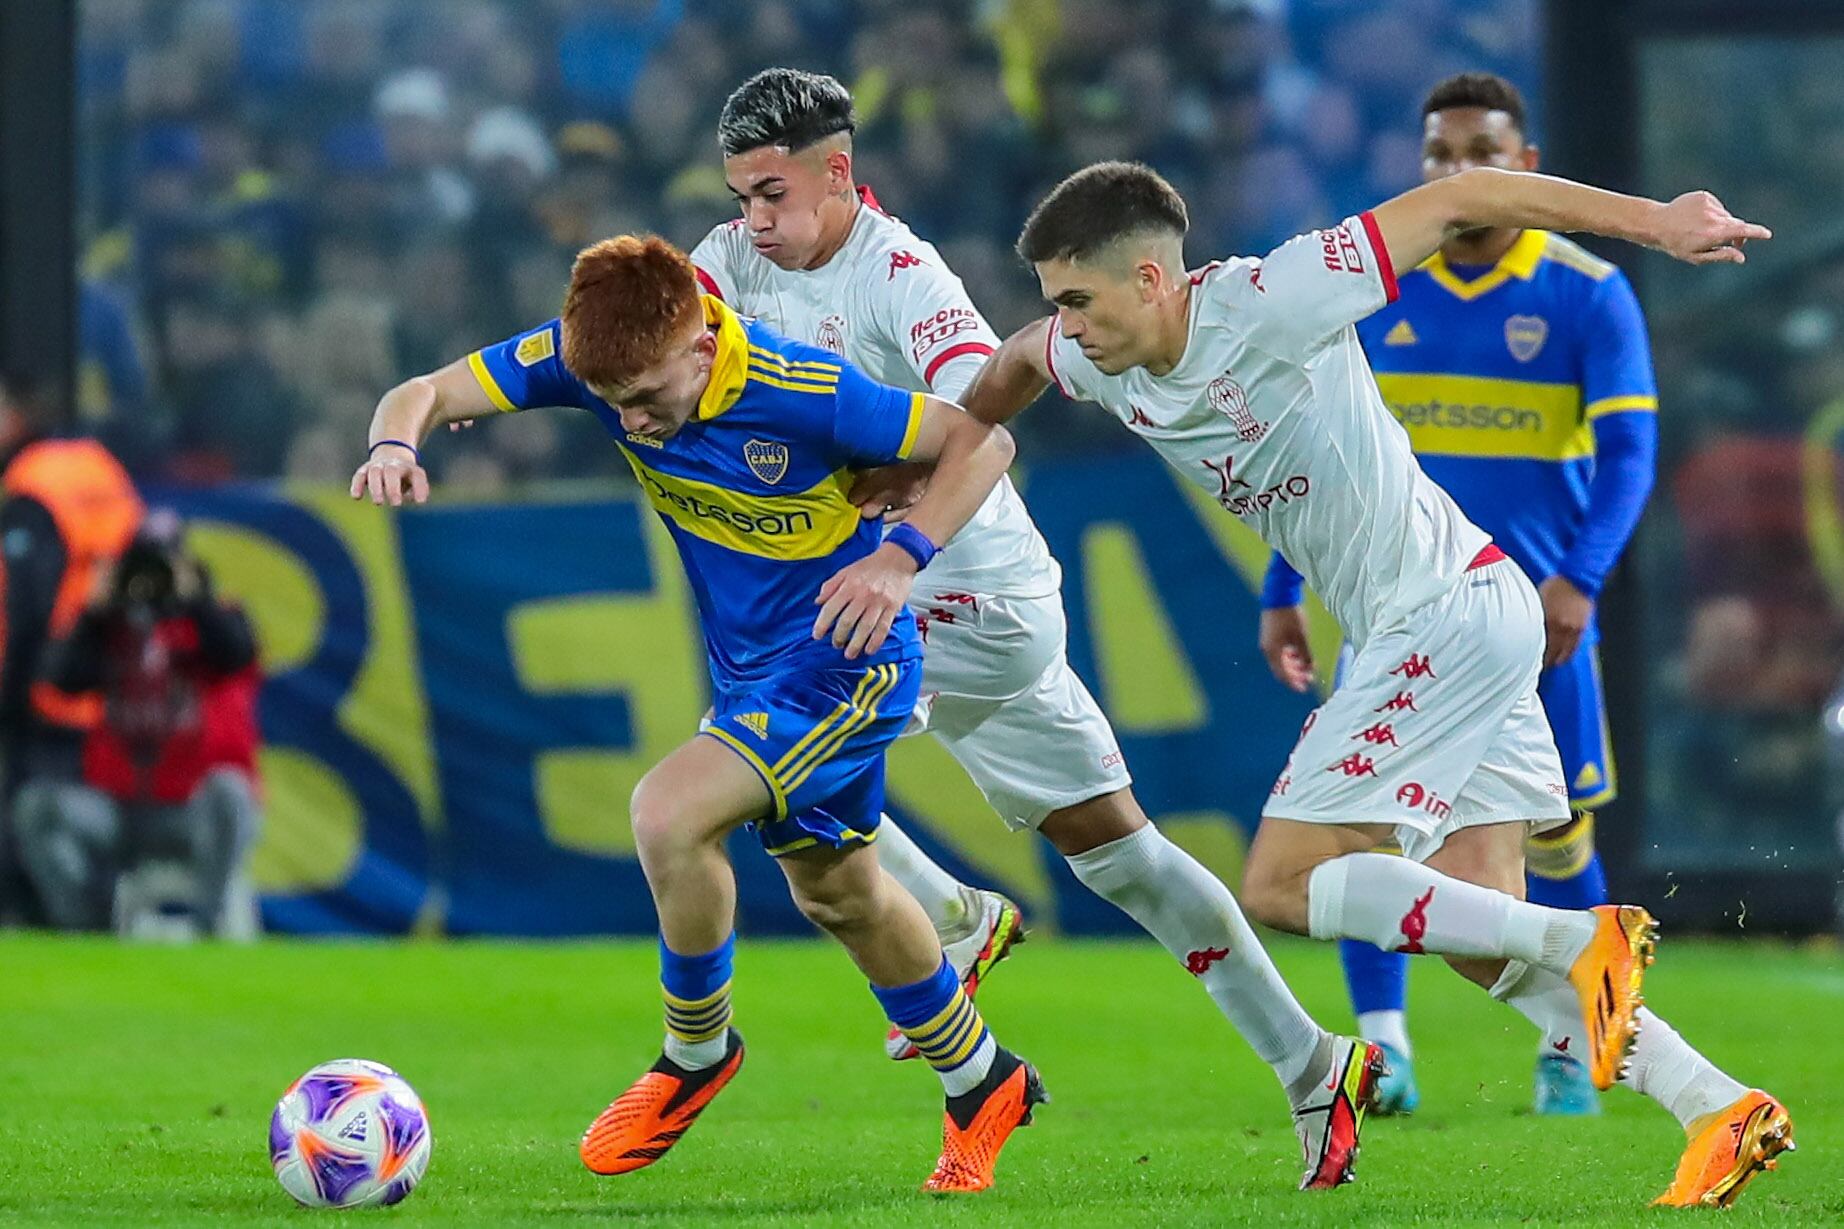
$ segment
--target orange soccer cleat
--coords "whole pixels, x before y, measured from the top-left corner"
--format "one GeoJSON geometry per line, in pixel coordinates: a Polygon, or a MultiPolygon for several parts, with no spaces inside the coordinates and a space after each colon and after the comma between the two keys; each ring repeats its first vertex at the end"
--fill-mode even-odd
{"type": "Polygon", "coordinates": [[[1602,905],[1592,908],[1598,928],[1568,973],[1580,997],[1589,1049],[1587,1056],[1590,1076],[1596,1089],[1604,1091],[1612,1086],[1620,1076],[1637,1037],[1637,1012],[1643,1001],[1641,986],[1646,968],[1654,961],[1658,927],[1647,911],[1637,906],[1602,905]]]}
{"type": "Polygon", "coordinates": [[[944,1119],[942,1154],[922,1190],[933,1192],[975,1192],[992,1187],[998,1155],[1015,1129],[1032,1123],[1032,1108],[1049,1100],[1036,1068],[1024,1060],[1000,1048],[986,1077],[973,1091],[949,1099],[944,1119]]]}
{"type": "Polygon", "coordinates": [[[745,1050],[740,1033],[729,1030],[725,1058],[709,1067],[690,1072],[663,1056],[647,1072],[595,1119],[582,1138],[579,1149],[584,1165],[599,1175],[615,1175],[643,1168],[660,1159],[688,1131],[700,1114],[741,1068],[745,1050]]]}
{"type": "Polygon", "coordinates": [[[1757,1173],[1777,1168],[1779,1153],[1794,1151],[1793,1124],[1783,1104],[1761,1090],[1750,1090],[1728,1107],[1691,1124],[1688,1142],[1670,1188],[1653,1202],[1655,1206],[1690,1207],[1728,1207],[1757,1173]]]}

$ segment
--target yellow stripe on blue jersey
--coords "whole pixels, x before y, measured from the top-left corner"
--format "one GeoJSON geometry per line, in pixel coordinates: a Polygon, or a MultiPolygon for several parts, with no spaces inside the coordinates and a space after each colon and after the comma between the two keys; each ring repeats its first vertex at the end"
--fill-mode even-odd
{"type": "Polygon", "coordinates": [[[699,610],[714,680],[720,688],[772,678],[781,669],[867,668],[920,656],[913,620],[905,611],[882,647],[848,664],[839,649],[811,637],[819,588],[837,571],[879,548],[882,528],[862,518],[847,497],[852,471],[906,458],[915,445],[922,404],[913,393],[877,384],[825,351],[783,338],[705,295],[701,306],[717,345],[709,380],[692,421],[642,456],[630,445],[617,411],[564,368],[560,326],[556,321],[470,355],[469,366],[494,404],[515,410],[551,404],[578,407],[594,413],[622,449],[649,503],[665,522],[680,552],[699,610]]]}
{"type": "Polygon", "coordinates": [[[1400,298],[1358,325],[1361,339],[1385,400],[1406,430],[1424,468],[1501,547],[1538,579],[1552,574],[1570,547],[1585,513],[1594,464],[1594,422],[1610,414],[1655,412],[1657,397],[1643,318],[1627,281],[1618,269],[1558,235],[1527,229],[1492,267],[1454,266],[1439,254],[1399,278],[1400,298]]]}

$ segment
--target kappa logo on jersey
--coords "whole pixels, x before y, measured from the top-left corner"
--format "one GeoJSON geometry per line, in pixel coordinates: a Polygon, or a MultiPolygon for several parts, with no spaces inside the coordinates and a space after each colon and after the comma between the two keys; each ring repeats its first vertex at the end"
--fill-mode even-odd
{"type": "Polygon", "coordinates": [[[769,718],[766,712],[758,711],[741,714],[735,718],[737,722],[751,732],[759,739],[766,740],[767,736],[769,718]]]}
{"type": "Polygon", "coordinates": [[[973,594],[961,592],[944,592],[934,594],[934,601],[966,606],[977,614],[979,608],[978,597],[973,594]]]}
{"type": "Polygon", "coordinates": [[[778,442],[766,442],[751,438],[743,447],[744,460],[753,474],[766,484],[774,485],[780,482],[787,472],[789,463],[789,451],[786,445],[778,442]]]}
{"type": "Polygon", "coordinates": [[[1271,795],[1277,797],[1285,796],[1291,785],[1291,779],[1290,775],[1282,775],[1271,789],[1271,795]]]}
{"type": "Polygon", "coordinates": [[[891,254],[887,280],[893,280],[899,270],[920,266],[925,263],[921,258],[906,250],[901,250],[891,254]]]}
{"type": "Polygon", "coordinates": [[[1348,777],[1367,776],[1376,777],[1375,761],[1370,757],[1354,752],[1327,767],[1327,772],[1341,772],[1348,777]]]}
{"type": "Polygon", "coordinates": [[[913,325],[910,331],[911,356],[913,360],[919,362],[923,356],[961,333],[978,330],[980,323],[977,313],[967,307],[952,307],[942,309],[913,325]]]}
{"type": "Polygon", "coordinates": [[[1447,819],[1451,814],[1451,805],[1436,794],[1417,782],[1409,782],[1400,787],[1396,794],[1396,801],[1410,810],[1423,810],[1437,819],[1447,819]]]}
{"type": "Polygon", "coordinates": [[[1187,972],[1194,976],[1201,976],[1217,963],[1227,958],[1230,949],[1210,947],[1189,952],[1186,958],[1185,965],[1187,972]]]}
{"type": "Polygon", "coordinates": [[[1227,372],[1211,382],[1207,388],[1207,399],[1212,409],[1230,419],[1240,439],[1246,443],[1256,442],[1265,434],[1266,426],[1256,421],[1250,411],[1245,390],[1227,372]]]}
{"type": "Polygon", "coordinates": [[[1141,408],[1137,406],[1130,406],[1131,413],[1128,424],[1132,427],[1149,428],[1156,428],[1157,424],[1141,408]]]}
{"type": "Polygon", "coordinates": [[[1419,712],[1414,700],[1413,692],[1408,691],[1399,691],[1395,697],[1373,710],[1375,713],[1408,711],[1419,712]]]}
{"type": "Polygon", "coordinates": [[[1418,897],[1398,925],[1406,943],[1396,951],[1411,954],[1422,954],[1425,950],[1420,942],[1427,930],[1426,910],[1436,889],[1431,886],[1426,893],[1418,897]]]}
{"type": "Polygon", "coordinates": [[[823,318],[815,332],[815,345],[836,355],[844,356],[845,351],[844,329],[845,321],[841,315],[833,314],[823,318]]]}
{"type": "Polygon", "coordinates": [[[1353,739],[1361,739],[1371,744],[1378,745],[1387,744],[1392,746],[1401,747],[1395,735],[1392,723],[1379,722],[1353,735],[1353,739]]]}
{"type": "Polygon", "coordinates": [[[521,366],[529,368],[542,361],[551,357],[556,351],[551,330],[547,327],[543,330],[529,335],[520,341],[514,351],[514,357],[521,366]]]}
{"type": "Polygon", "coordinates": [[[1423,654],[1411,653],[1401,664],[1389,671],[1389,675],[1400,675],[1407,680],[1414,680],[1423,677],[1438,678],[1432,667],[1430,658],[1423,654]]]}
{"type": "Polygon", "coordinates": [[[1541,350],[1547,338],[1549,327],[1545,318],[1531,315],[1514,315],[1507,318],[1504,329],[1507,346],[1514,358],[1521,362],[1527,363],[1534,359],[1541,350]]]}
{"type": "Polygon", "coordinates": [[[1337,227],[1317,232],[1321,241],[1324,265],[1329,271],[1362,274],[1365,270],[1361,249],[1351,233],[1348,225],[1341,225],[1337,227]]]}

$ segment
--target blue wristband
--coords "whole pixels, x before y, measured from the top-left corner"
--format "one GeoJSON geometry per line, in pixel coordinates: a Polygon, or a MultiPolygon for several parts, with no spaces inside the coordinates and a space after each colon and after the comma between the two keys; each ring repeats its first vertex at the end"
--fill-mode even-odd
{"type": "Polygon", "coordinates": [[[392,438],[386,438],[373,443],[368,450],[368,457],[374,454],[377,448],[388,445],[398,446],[408,449],[412,454],[416,464],[420,465],[421,461],[419,451],[414,445],[404,441],[392,438]]]}
{"type": "Polygon", "coordinates": [[[914,559],[920,572],[941,550],[922,533],[905,522],[891,528],[884,538],[884,542],[898,547],[914,559]]]}

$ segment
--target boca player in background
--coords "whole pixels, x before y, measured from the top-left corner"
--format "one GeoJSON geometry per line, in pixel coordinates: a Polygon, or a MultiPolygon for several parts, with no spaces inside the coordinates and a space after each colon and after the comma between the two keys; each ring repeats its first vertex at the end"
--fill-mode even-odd
{"type": "MultiPolygon", "coordinates": [[[[1576,909],[1607,903],[1607,885],[1593,842],[1594,810],[1615,798],[1616,782],[1602,687],[1595,608],[1603,584],[1637,526],[1655,477],[1657,396],[1644,317],[1623,273],[1561,236],[1539,228],[1481,227],[1455,232],[1429,260],[1401,275],[1399,299],[1358,323],[1358,334],[1384,395],[1427,473],[1538,585],[1548,638],[1537,690],[1561,754],[1574,819],[1526,841],[1527,896],[1535,903],[1576,909]]],[[[1478,165],[1533,172],[1540,156],[1527,134],[1524,101],[1511,83],[1491,74],[1465,73],[1436,84],[1423,105],[1423,175],[1430,182],[1478,165]]],[[[1406,956],[1348,940],[1339,947],[1362,1035],[1386,1048],[1391,1068],[1379,1092],[1380,1111],[1408,1113],[1418,1102],[1405,1016],[1406,956]]],[[[1264,587],[1260,645],[1278,679],[1305,691],[1313,677],[1298,573],[1276,552],[1264,587]]],[[[1593,1114],[1600,1109],[1574,1029],[1541,1037],[1534,1079],[1534,1109],[1541,1114],[1593,1114]]]]}

